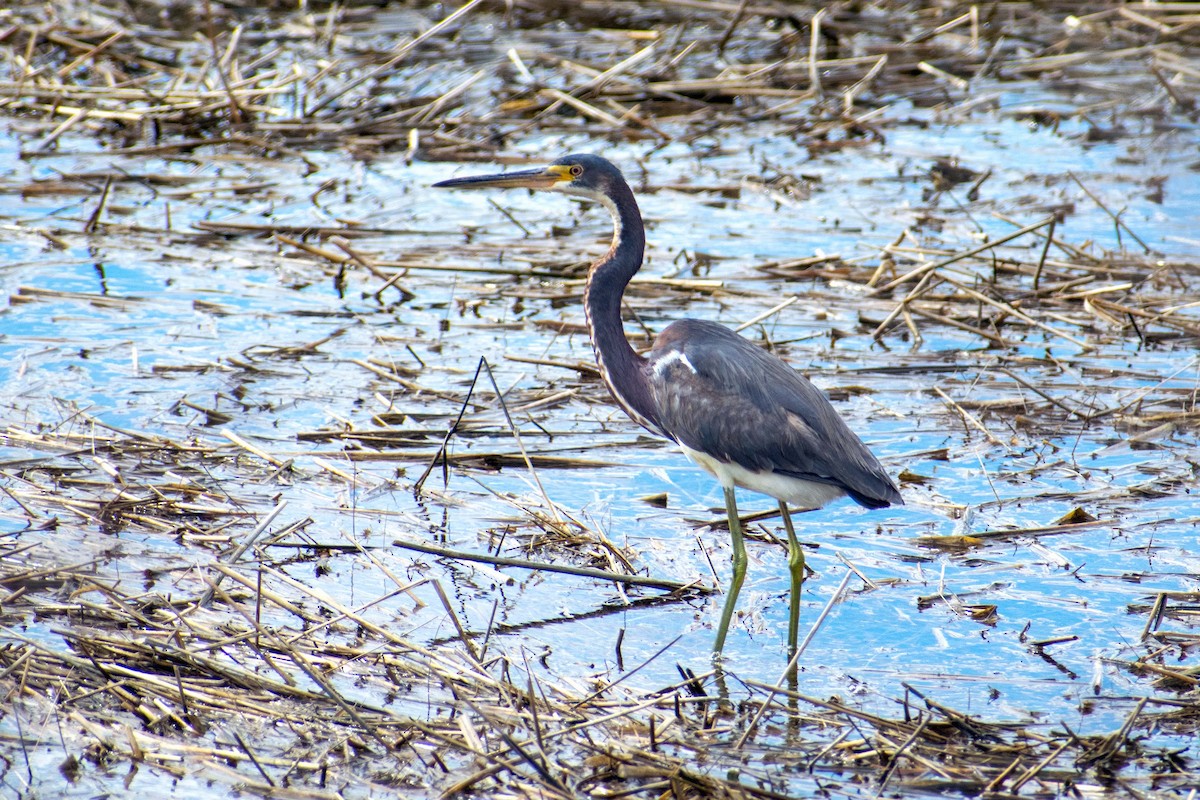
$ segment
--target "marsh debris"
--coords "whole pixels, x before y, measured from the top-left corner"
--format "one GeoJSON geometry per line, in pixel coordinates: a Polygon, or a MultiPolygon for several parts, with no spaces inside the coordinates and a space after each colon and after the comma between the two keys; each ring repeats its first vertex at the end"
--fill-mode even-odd
{"type": "Polygon", "coordinates": [[[135,2],[14,4],[0,11],[0,113],[11,147],[0,148],[4,383],[0,429],[0,732],[4,785],[20,797],[234,791],[269,797],[757,797],[939,793],[1037,798],[1117,791],[1182,799],[1197,786],[1196,516],[1200,239],[1173,215],[1193,210],[1200,26],[1185,3],[795,4],[698,1],[269,6],[135,2]],[[639,344],[683,313],[722,320],[809,371],[902,477],[909,506],[887,518],[840,511],[802,522],[814,589],[835,609],[794,686],[780,680],[775,569],[782,563],[771,511],[747,514],[756,584],[738,625],[741,643],[723,677],[708,670],[705,602],[720,585],[724,554],[705,517],[707,489],[660,444],[639,436],[611,406],[592,363],[579,304],[587,265],[609,235],[587,212],[515,198],[451,206],[425,189],[460,163],[523,164],[566,149],[614,150],[645,207],[650,263],[626,295],[629,338],[639,344]],[[829,577],[846,569],[857,582],[831,595],[829,577]]]}

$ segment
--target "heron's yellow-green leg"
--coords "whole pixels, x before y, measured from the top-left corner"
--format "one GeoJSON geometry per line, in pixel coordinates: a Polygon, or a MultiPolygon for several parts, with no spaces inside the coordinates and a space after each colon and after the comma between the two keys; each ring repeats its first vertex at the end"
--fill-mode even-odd
{"type": "Polygon", "coordinates": [[[722,652],[728,630],[747,568],[747,557],[741,525],[736,505],[735,490],[731,487],[723,489],[733,549],[732,560],[733,569],[731,582],[727,594],[727,598],[723,609],[713,650],[714,655],[718,655],[722,652]]]}
{"type": "Polygon", "coordinates": [[[779,506],[788,537],[788,560],[791,582],[788,636],[788,655],[789,659],[796,654],[800,611],[801,591],[805,576],[805,561],[802,549],[797,539],[786,503],[780,501],[779,506]]]}

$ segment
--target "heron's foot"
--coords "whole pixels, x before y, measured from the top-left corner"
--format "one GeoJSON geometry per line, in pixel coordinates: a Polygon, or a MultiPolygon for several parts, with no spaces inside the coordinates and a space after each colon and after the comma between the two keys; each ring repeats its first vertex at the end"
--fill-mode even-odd
{"type": "Polygon", "coordinates": [[[730,696],[727,679],[727,672],[725,668],[723,656],[717,652],[712,653],[713,675],[713,681],[717,691],[717,695],[720,705],[727,706],[730,701],[730,696]]]}

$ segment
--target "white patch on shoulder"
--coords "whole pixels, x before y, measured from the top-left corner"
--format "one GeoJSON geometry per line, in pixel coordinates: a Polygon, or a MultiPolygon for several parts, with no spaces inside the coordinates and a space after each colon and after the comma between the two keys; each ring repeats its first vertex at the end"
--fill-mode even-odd
{"type": "Polygon", "coordinates": [[[672,364],[679,363],[683,365],[693,374],[698,374],[697,370],[684,353],[677,351],[671,351],[654,361],[653,372],[655,377],[661,379],[672,364]]]}
{"type": "Polygon", "coordinates": [[[724,462],[704,453],[692,449],[680,443],[680,447],[685,455],[715,477],[724,488],[739,487],[762,493],[800,508],[815,509],[820,508],[845,494],[842,489],[834,485],[792,477],[773,472],[749,470],[737,464],[724,462]]]}

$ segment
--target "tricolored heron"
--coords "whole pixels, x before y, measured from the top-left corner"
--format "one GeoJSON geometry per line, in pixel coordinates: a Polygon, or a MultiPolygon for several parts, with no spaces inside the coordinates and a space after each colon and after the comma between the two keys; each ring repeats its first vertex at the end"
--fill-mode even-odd
{"type": "Polygon", "coordinates": [[[735,486],[757,491],[777,499],[787,535],[791,584],[788,640],[790,657],[796,649],[804,560],[787,505],[816,509],[845,494],[867,509],[903,503],[899,491],[874,455],[844,422],[821,391],[787,364],[723,326],[707,321],[686,319],[674,322],[661,332],[645,358],[634,351],[625,336],[620,311],[625,287],[642,266],[645,243],[644,225],[633,192],[615,165],[596,155],[566,155],[545,168],[446,180],[433,185],[448,188],[521,188],[558,191],[598,202],[610,211],[615,227],[611,248],[590,267],[584,295],[585,314],[600,372],[614,399],[634,421],[653,433],[677,443],[686,455],[718,479],[723,489],[733,550],[733,573],[714,645],[714,655],[722,651],[748,563],[735,496],[735,486]]]}

